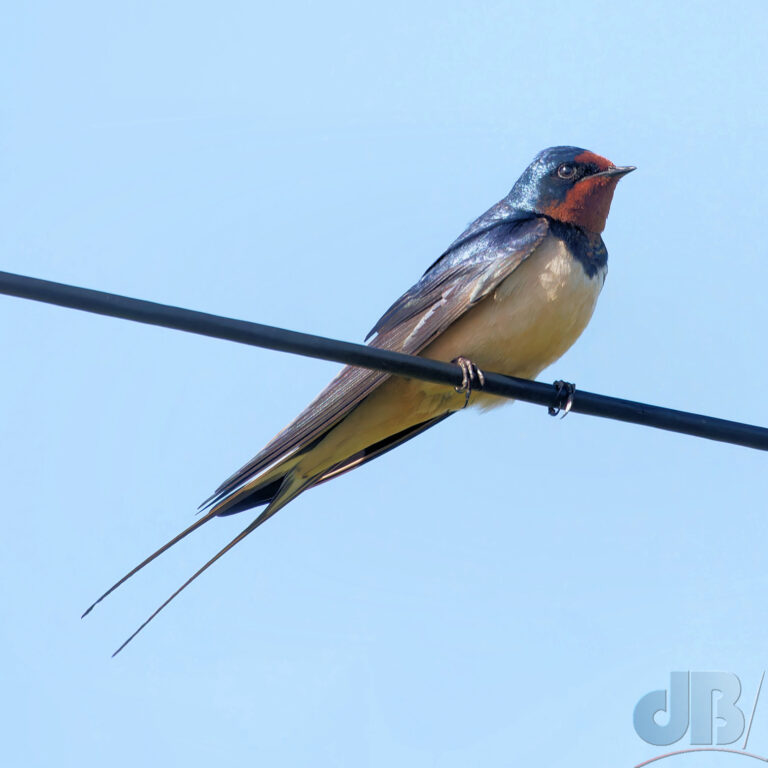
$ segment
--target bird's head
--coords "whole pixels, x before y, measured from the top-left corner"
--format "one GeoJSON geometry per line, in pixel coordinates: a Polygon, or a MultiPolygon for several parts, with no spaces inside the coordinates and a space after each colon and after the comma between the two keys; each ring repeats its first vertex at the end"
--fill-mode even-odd
{"type": "Polygon", "coordinates": [[[616,185],[620,178],[636,168],[632,166],[618,167],[605,158],[581,148],[566,146],[547,148],[539,153],[517,181],[510,193],[508,200],[514,207],[549,217],[581,228],[590,232],[599,233],[603,231],[616,185]]]}

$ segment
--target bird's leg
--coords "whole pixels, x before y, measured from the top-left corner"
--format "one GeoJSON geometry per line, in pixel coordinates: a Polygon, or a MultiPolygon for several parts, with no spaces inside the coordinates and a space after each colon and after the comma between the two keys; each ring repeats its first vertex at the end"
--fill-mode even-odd
{"type": "Polygon", "coordinates": [[[464,409],[468,404],[473,387],[482,388],[485,384],[485,377],[481,369],[469,359],[462,356],[460,356],[450,361],[458,365],[462,371],[462,382],[460,386],[455,386],[454,389],[458,392],[465,392],[465,398],[464,409]]]}
{"type": "Polygon", "coordinates": [[[548,411],[549,415],[556,416],[562,411],[562,419],[570,412],[573,405],[573,401],[576,388],[573,383],[558,380],[552,385],[555,387],[557,399],[555,406],[549,406],[548,411]]]}

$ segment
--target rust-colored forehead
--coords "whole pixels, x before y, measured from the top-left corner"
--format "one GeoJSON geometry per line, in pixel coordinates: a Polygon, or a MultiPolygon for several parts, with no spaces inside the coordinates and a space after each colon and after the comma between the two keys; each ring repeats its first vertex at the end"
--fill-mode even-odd
{"type": "Polygon", "coordinates": [[[602,171],[608,169],[614,165],[607,159],[590,151],[584,151],[575,157],[575,161],[581,163],[590,163],[594,164],[602,171]]]}

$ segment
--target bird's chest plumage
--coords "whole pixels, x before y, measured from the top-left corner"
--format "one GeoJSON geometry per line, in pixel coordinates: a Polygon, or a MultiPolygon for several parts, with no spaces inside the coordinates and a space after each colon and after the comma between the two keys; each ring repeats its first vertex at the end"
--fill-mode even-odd
{"type": "Polygon", "coordinates": [[[469,311],[425,351],[426,356],[450,359],[460,354],[470,358],[483,369],[531,379],[562,355],[576,340],[589,322],[605,278],[606,268],[602,267],[591,278],[561,238],[549,234],[530,256],[486,298],[469,311]]]}

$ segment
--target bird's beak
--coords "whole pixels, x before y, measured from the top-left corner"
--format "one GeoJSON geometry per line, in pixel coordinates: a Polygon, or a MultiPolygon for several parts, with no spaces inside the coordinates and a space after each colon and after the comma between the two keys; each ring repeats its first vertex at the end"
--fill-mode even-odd
{"type": "Polygon", "coordinates": [[[603,171],[593,175],[592,177],[598,176],[613,177],[621,177],[637,169],[635,166],[628,166],[618,167],[614,166],[603,171]]]}

